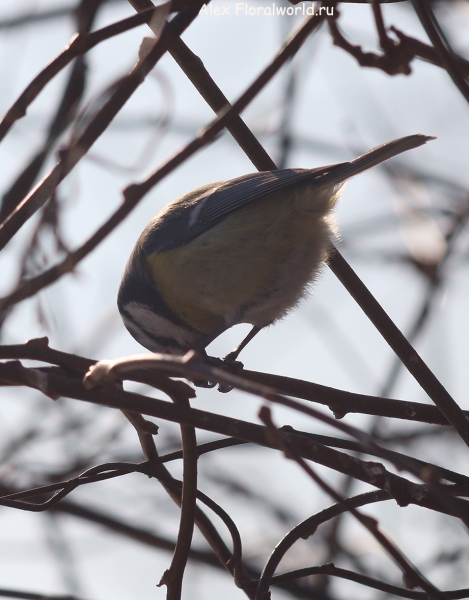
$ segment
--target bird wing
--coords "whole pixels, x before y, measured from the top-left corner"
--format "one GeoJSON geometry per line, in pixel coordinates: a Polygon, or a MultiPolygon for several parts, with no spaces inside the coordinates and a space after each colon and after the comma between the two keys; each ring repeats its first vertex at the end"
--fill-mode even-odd
{"type": "Polygon", "coordinates": [[[199,201],[195,209],[197,211],[196,218],[192,221],[206,224],[211,226],[231,213],[278,192],[307,182],[312,188],[322,186],[328,182],[322,183],[322,177],[331,170],[338,171],[342,165],[338,164],[311,170],[305,169],[285,169],[255,173],[247,175],[228,181],[199,201]]]}
{"type": "Polygon", "coordinates": [[[190,193],[198,196],[195,202],[185,202],[185,196],[175,201],[162,218],[158,215],[144,233],[143,248],[146,254],[170,250],[184,245],[206,232],[232,213],[239,210],[281,190],[306,182],[310,185],[314,186],[316,171],[318,179],[330,169],[334,169],[341,165],[333,165],[312,170],[302,169],[286,169],[248,174],[235,179],[212,186],[208,186],[204,192],[202,187],[190,193]]]}
{"type": "Polygon", "coordinates": [[[307,183],[312,189],[340,184],[349,178],[409,149],[415,148],[434,138],[417,134],[391,141],[374,148],[352,161],[325,166],[314,169],[285,169],[248,174],[215,186],[206,186],[206,190],[201,192],[196,202],[186,204],[176,201],[177,207],[166,214],[164,219],[157,219],[154,229],[150,227],[144,246],[147,253],[169,250],[186,244],[211,228],[232,213],[257,201],[283,190],[307,183]]]}
{"type": "Polygon", "coordinates": [[[235,211],[276,192],[299,184],[306,183],[313,189],[329,185],[333,186],[341,183],[351,177],[376,165],[398,154],[421,145],[431,138],[420,134],[416,134],[390,141],[368,151],[352,161],[325,166],[314,169],[286,169],[262,172],[246,175],[226,182],[198,202],[196,210],[197,214],[193,221],[199,221],[211,226],[220,219],[235,211]]]}

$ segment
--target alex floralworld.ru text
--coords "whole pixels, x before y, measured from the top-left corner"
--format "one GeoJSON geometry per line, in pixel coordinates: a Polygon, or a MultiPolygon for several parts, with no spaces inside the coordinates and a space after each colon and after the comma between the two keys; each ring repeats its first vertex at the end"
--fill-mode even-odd
{"type": "Polygon", "coordinates": [[[292,16],[296,15],[303,16],[311,16],[317,14],[324,14],[330,16],[334,15],[334,7],[317,6],[313,1],[309,4],[303,3],[297,6],[291,6],[287,7],[278,5],[274,2],[263,6],[253,5],[243,2],[239,2],[232,6],[223,6],[203,5],[199,14],[210,16],[292,16]]]}

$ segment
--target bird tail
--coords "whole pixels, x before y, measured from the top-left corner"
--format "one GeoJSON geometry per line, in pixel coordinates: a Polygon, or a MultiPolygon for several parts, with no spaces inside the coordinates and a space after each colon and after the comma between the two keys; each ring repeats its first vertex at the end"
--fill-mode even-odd
{"type": "Polygon", "coordinates": [[[317,178],[317,183],[321,185],[333,185],[344,182],[347,179],[373,167],[401,153],[418,147],[429,141],[436,139],[435,137],[419,134],[415,134],[387,142],[370,150],[349,162],[322,168],[314,171],[317,178]],[[324,174],[317,173],[324,170],[324,174]]]}
{"type": "Polygon", "coordinates": [[[414,134],[387,142],[368,151],[350,162],[350,166],[353,166],[354,174],[356,174],[375,166],[399,154],[423,145],[428,141],[436,139],[435,137],[418,134],[414,134]]]}

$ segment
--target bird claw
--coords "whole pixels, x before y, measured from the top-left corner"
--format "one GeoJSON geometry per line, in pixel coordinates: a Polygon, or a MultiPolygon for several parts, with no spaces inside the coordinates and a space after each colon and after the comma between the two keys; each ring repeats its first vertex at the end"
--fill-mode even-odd
{"type": "MultiPolygon", "coordinates": [[[[218,368],[227,369],[230,373],[237,374],[244,369],[244,365],[242,362],[229,359],[230,355],[228,355],[222,359],[216,357],[206,356],[205,359],[211,366],[218,368]]],[[[203,381],[194,382],[195,387],[211,388],[215,387],[218,383],[203,381]]],[[[223,383],[219,383],[217,388],[220,393],[227,393],[233,389],[232,385],[223,383]]]]}
{"type": "Polygon", "coordinates": [[[214,388],[217,384],[216,382],[212,382],[201,380],[195,380],[193,382],[196,387],[210,389],[210,388],[214,388]]]}

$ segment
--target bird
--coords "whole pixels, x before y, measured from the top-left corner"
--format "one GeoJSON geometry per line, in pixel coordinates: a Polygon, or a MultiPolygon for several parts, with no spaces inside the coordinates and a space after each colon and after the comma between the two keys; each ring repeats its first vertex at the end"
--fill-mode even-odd
{"type": "Polygon", "coordinates": [[[183,195],[166,206],[149,222],[138,239],[127,263],[118,292],[117,303],[124,325],[135,340],[150,351],[181,355],[192,349],[206,355],[206,347],[227,329],[239,323],[249,323],[253,328],[234,350],[224,357],[224,361],[235,361],[241,351],[258,332],[283,318],[304,299],[327,263],[336,229],[333,212],[346,180],[401,153],[419,147],[435,137],[415,134],[393,140],[372,149],[351,161],[311,169],[293,168],[258,172],[201,186],[183,195]]]}

